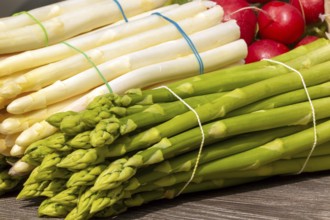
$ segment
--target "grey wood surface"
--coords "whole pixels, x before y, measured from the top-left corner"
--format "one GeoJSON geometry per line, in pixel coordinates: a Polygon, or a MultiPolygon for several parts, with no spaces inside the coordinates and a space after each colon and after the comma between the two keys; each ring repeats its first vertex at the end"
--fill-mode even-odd
{"type": "MultiPolygon", "coordinates": [[[[262,220],[285,219],[301,220],[314,219],[330,220],[330,171],[324,172],[291,176],[276,177],[253,183],[228,188],[224,189],[186,195],[182,195],[172,200],[162,200],[149,203],[140,207],[133,208],[117,217],[116,220],[127,220],[131,219],[144,220],[158,219],[163,220],[171,220],[175,219],[182,220],[186,219],[193,220],[241,219],[262,220]]],[[[15,193],[4,197],[0,198],[0,220],[45,220],[50,218],[38,218],[37,213],[37,208],[40,200],[24,201],[19,201],[15,200],[15,193]]]]}

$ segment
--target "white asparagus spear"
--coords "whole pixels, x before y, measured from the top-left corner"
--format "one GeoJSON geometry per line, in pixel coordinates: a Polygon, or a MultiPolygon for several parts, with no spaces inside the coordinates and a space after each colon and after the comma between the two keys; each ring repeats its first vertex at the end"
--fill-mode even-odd
{"type": "MultiPolygon", "coordinates": [[[[13,114],[20,114],[34,110],[44,108],[48,105],[61,101],[92,89],[104,83],[97,73],[95,69],[91,68],[67,79],[62,81],[58,81],[51,85],[28,95],[16,99],[7,106],[7,111],[13,114]]],[[[178,58],[192,53],[191,49],[188,45],[185,39],[178,39],[158,45],[120,57],[102,64],[97,67],[103,73],[103,77],[108,81],[133,70],[149,65],[178,58]]],[[[190,37],[199,52],[205,51],[210,49],[233,41],[239,38],[240,31],[235,21],[232,20],[228,22],[219,24],[215,26],[193,34],[190,37]]]]}
{"type": "MultiPolygon", "coordinates": [[[[83,7],[89,6],[93,3],[100,2],[106,0],[68,0],[44,6],[34,9],[28,11],[29,14],[40,21],[44,21],[63,14],[72,12],[77,10],[83,7]]],[[[25,14],[15,15],[16,16],[6,17],[0,18],[0,32],[22,27],[33,24],[35,24],[35,22],[25,14]]]]}
{"type": "MultiPolygon", "coordinates": [[[[1,109],[0,112],[0,122],[1,122],[7,118],[13,115],[9,113],[4,109],[1,109]]],[[[0,134],[0,139],[1,137],[1,132],[0,134]]]]}
{"type": "Polygon", "coordinates": [[[20,132],[26,129],[35,123],[44,120],[51,115],[59,111],[69,104],[83,96],[83,94],[76,96],[66,100],[62,102],[57,103],[46,108],[30,112],[25,114],[15,115],[8,115],[0,124],[0,133],[8,135],[20,132]]]}
{"type": "Polygon", "coordinates": [[[21,133],[13,133],[15,134],[6,135],[2,137],[0,137],[0,154],[7,156],[11,156],[10,153],[11,150],[15,143],[16,139],[19,135],[21,133]]]}
{"type": "MultiPolygon", "coordinates": [[[[116,3],[112,1],[103,1],[105,2],[96,3],[87,8],[83,8],[70,13],[59,16],[42,22],[43,26],[47,31],[48,37],[48,43],[51,45],[68,39],[79,34],[113,23],[122,19],[122,15],[116,3]]],[[[45,45],[45,33],[38,23],[24,27],[2,32],[0,32],[0,54],[34,49],[46,46],[45,45]]],[[[120,3],[127,17],[130,17],[162,6],[167,0],[155,0],[151,1],[147,0],[121,0],[120,3]]]]}
{"type": "Polygon", "coordinates": [[[28,175],[35,167],[27,163],[20,160],[19,160],[10,168],[9,173],[10,175],[15,176],[21,176],[28,175]]]}
{"type": "MultiPolygon", "coordinates": [[[[198,74],[199,67],[196,58],[194,61],[194,55],[189,55],[189,56],[178,59],[151,65],[131,72],[121,76],[109,82],[110,85],[114,92],[120,94],[124,93],[129,88],[137,88],[149,86],[155,83],[160,83],[167,80],[172,80],[183,77],[186,78],[198,74]]],[[[239,62],[247,56],[247,47],[243,40],[237,40],[235,41],[201,53],[202,60],[205,66],[205,72],[213,71],[239,62]]],[[[102,85],[75,102],[65,109],[76,109],[74,106],[82,106],[86,107],[96,96],[105,94],[109,92],[106,87],[102,85]]]]}
{"type": "MultiPolygon", "coordinates": [[[[82,54],[78,54],[65,59],[33,70],[7,83],[0,88],[0,96],[8,98],[13,98],[21,93],[29,91],[35,91],[51,84],[58,80],[62,80],[70,77],[91,67],[91,65],[82,54]]],[[[171,23],[162,27],[154,29],[108,44],[85,52],[88,57],[97,65],[126,54],[140,50],[168,41],[177,39],[183,36],[180,33],[171,23]]],[[[208,28],[220,23],[223,16],[223,11],[220,6],[216,6],[208,10],[200,13],[195,16],[178,22],[179,25],[184,29],[187,34],[191,34],[208,28]]]]}
{"type": "MultiPolygon", "coordinates": [[[[147,30],[165,25],[166,22],[155,17],[144,17],[139,19],[130,21],[120,25],[108,26],[99,30],[93,31],[68,40],[66,41],[70,44],[84,51],[113,42],[131,35],[143,32],[147,30]]],[[[51,46],[38,49],[21,53],[0,61],[0,76],[7,75],[18,71],[43,65],[60,60],[75,54],[75,51],[63,44],[59,43],[51,46]]],[[[169,11],[166,6],[163,13],[163,14],[177,21],[189,17],[207,9],[204,2],[192,2],[175,8],[169,11]]],[[[163,12],[160,8],[158,11],[163,12]]]]}
{"type": "MultiPolygon", "coordinates": [[[[178,78],[191,76],[199,74],[199,66],[194,55],[191,55],[174,60],[164,62],[149,66],[130,72],[111,81],[109,83],[115,93],[121,94],[131,88],[144,87],[151,85],[151,84],[178,78]]],[[[238,62],[245,58],[247,54],[247,46],[243,40],[238,40],[201,53],[200,53],[206,72],[212,71],[238,62]]],[[[27,146],[36,141],[46,137],[56,132],[57,129],[45,121],[43,121],[33,125],[29,128],[22,132],[20,136],[16,140],[15,144],[11,151],[11,155],[22,155],[24,152],[27,146]]],[[[89,103],[97,96],[105,94],[109,92],[104,85],[93,90],[89,93],[63,109],[62,111],[79,111],[84,110],[89,103]]]]}

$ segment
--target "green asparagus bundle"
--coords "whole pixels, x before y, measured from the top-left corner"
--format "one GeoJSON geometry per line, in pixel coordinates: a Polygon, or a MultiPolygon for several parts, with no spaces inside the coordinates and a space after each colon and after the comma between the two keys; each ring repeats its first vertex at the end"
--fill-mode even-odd
{"type": "Polygon", "coordinates": [[[321,40],[306,46],[299,47],[274,59],[299,70],[312,100],[312,105],[308,98],[300,76],[281,65],[266,61],[225,69],[186,79],[170,84],[166,87],[147,90],[135,89],[129,90],[123,95],[110,94],[96,98],[86,110],[79,113],[73,112],[61,112],[50,117],[48,121],[58,128],[58,132],[29,146],[21,160],[36,167],[30,175],[18,197],[29,198],[40,196],[49,197],[39,206],[39,214],[70,219],[88,219],[94,216],[105,217],[117,215],[130,207],[137,206],[159,199],[173,198],[181,194],[220,188],[256,181],[272,176],[321,171],[330,169],[330,119],[329,107],[330,101],[330,77],[328,73],[330,62],[330,46],[328,41],[321,40]],[[200,127],[195,114],[182,101],[178,101],[175,94],[181,97],[197,114],[202,125],[200,127]],[[315,143],[315,148],[311,157],[308,156],[315,143]]]}

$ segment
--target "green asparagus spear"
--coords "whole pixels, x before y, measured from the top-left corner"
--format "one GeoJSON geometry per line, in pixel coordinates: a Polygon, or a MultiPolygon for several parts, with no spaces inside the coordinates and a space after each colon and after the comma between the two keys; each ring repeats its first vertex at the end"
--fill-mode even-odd
{"type": "MultiPolygon", "coordinates": [[[[263,131],[259,131],[235,136],[227,140],[221,141],[208,146],[203,149],[199,162],[199,165],[231,155],[239,153],[248,150],[266,143],[280,137],[286,136],[302,130],[306,128],[306,126],[289,126],[263,131]]],[[[192,151],[165,161],[161,163],[150,166],[144,169],[133,178],[128,185],[131,189],[130,190],[134,189],[139,186],[147,184],[148,182],[152,182],[167,175],[179,172],[187,172],[192,170],[195,165],[197,158],[197,151],[192,151]]]]}
{"type": "MultiPolygon", "coordinates": [[[[236,135],[261,130],[265,130],[290,125],[290,124],[303,125],[310,123],[312,119],[311,116],[311,107],[309,102],[305,102],[283,107],[264,111],[247,114],[221,120],[210,123],[203,126],[204,134],[204,144],[207,145],[228,137],[236,135]]],[[[187,131],[170,138],[164,138],[158,143],[151,147],[137,153],[131,157],[129,159],[126,163],[122,165],[122,170],[115,170],[109,166],[109,168],[102,172],[96,181],[93,188],[95,190],[100,190],[109,189],[111,183],[122,182],[127,180],[133,176],[138,168],[152,164],[158,163],[165,160],[195,149],[200,146],[201,138],[201,132],[199,127],[187,131]]],[[[313,103],[318,119],[330,117],[330,113],[328,110],[328,106],[330,102],[330,98],[324,98],[313,101],[313,103]]]]}
{"type": "Polygon", "coordinates": [[[74,207],[74,205],[70,205],[66,204],[64,205],[60,203],[58,203],[54,201],[49,198],[47,198],[41,203],[38,209],[38,215],[41,216],[60,217],[65,217],[74,207]]]}
{"type": "MultiPolygon", "coordinates": [[[[105,158],[105,153],[108,156],[118,156],[121,154],[135,150],[144,149],[166,137],[170,137],[197,126],[197,120],[195,114],[192,112],[186,112],[159,125],[129,138],[126,137],[117,141],[111,146],[111,154],[109,149],[104,148],[92,149],[84,151],[75,152],[67,156],[60,164],[60,166],[65,167],[74,166],[70,157],[77,158],[77,163],[79,163],[79,167],[85,167],[96,163],[94,158],[98,158],[98,162],[102,161],[101,157],[105,158]],[[78,159],[81,154],[88,155],[91,158],[83,157],[83,161],[78,159]]],[[[207,104],[201,106],[195,109],[202,123],[224,117],[229,112],[249,104],[268,97],[282,93],[291,91],[302,88],[301,78],[295,73],[291,72],[291,73],[286,74],[249,85],[245,87],[229,92],[223,96],[207,104]]],[[[330,65],[330,62],[326,62],[315,66],[306,71],[302,71],[305,83],[309,86],[316,85],[328,81],[330,77],[327,73],[327,65],[330,65]]]]}
{"type": "Polygon", "coordinates": [[[13,176],[8,174],[9,169],[5,169],[1,171],[0,172],[0,195],[4,194],[14,189],[22,182],[23,178],[24,177],[18,176],[13,176]]]}
{"type": "Polygon", "coordinates": [[[76,203],[77,205],[79,195],[83,193],[86,189],[86,187],[84,186],[76,186],[72,187],[69,187],[58,193],[52,197],[51,196],[50,200],[59,204],[70,206],[76,206],[76,203]]]}
{"type": "Polygon", "coordinates": [[[20,192],[17,197],[17,199],[28,199],[37,197],[42,196],[51,197],[55,195],[61,191],[65,189],[65,184],[66,180],[60,179],[52,179],[54,180],[49,180],[38,182],[37,182],[30,184],[25,184],[23,188],[20,192]]]}
{"type": "Polygon", "coordinates": [[[74,173],[73,174],[69,179],[66,184],[67,187],[70,188],[68,187],[82,186],[93,185],[96,179],[100,174],[107,166],[106,164],[99,164],[101,165],[92,166],[74,173]]]}

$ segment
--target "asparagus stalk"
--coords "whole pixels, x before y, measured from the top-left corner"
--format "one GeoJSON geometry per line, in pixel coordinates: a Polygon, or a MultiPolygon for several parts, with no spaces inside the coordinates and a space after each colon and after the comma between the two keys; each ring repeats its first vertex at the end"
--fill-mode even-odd
{"type": "Polygon", "coordinates": [[[56,165],[61,159],[61,158],[60,154],[56,153],[52,153],[45,156],[42,162],[38,168],[37,166],[38,171],[36,177],[35,175],[35,180],[37,181],[41,181],[54,179],[58,178],[59,179],[69,179],[69,178],[72,174],[70,171],[56,167],[56,165]]]}
{"type": "Polygon", "coordinates": [[[77,186],[73,187],[69,187],[66,189],[65,189],[52,197],[49,199],[52,201],[63,205],[74,206],[76,205],[78,200],[78,196],[83,192],[85,191],[86,187],[87,186],[77,186]]]}
{"type": "MultiPolygon", "coordinates": [[[[212,102],[196,108],[195,110],[199,116],[202,123],[224,117],[229,112],[262,99],[278,94],[295,90],[301,88],[302,83],[300,77],[295,73],[289,73],[280,76],[261,81],[233,91],[228,93],[212,102]]],[[[135,136],[119,141],[111,147],[113,152],[119,153],[119,154],[136,150],[143,149],[159,141],[165,137],[169,137],[194,127],[197,125],[197,120],[195,114],[192,112],[187,112],[150,129],[140,133],[135,136]]],[[[88,152],[82,150],[73,153],[61,162],[61,166],[68,167],[74,166],[69,158],[74,158],[79,166],[79,167],[88,166],[90,162],[93,164],[93,158],[98,158],[98,162],[103,160],[107,151],[107,147],[94,149],[87,150],[88,152]],[[89,156],[91,160],[88,159],[89,156]],[[83,163],[79,161],[84,161],[83,163]]],[[[326,71],[327,62],[315,66],[301,72],[308,87],[310,86],[325,82],[329,80],[326,71]]]]}
{"type": "MultiPolygon", "coordinates": [[[[170,84],[169,87],[171,89],[182,98],[222,91],[228,91],[279,75],[282,73],[289,73],[288,69],[278,65],[264,61],[259,61],[261,62],[253,63],[241,66],[217,70],[213,72],[206,74],[192,77],[170,84]]],[[[295,69],[306,69],[314,65],[319,64],[329,59],[327,56],[329,48],[328,41],[322,39],[311,44],[294,49],[283,55],[273,59],[285,63],[295,69]],[[322,60],[318,59],[322,55],[322,60]]],[[[134,89],[132,94],[129,90],[123,98],[123,105],[130,105],[138,103],[151,104],[161,102],[175,101],[178,99],[165,89],[146,90],[142,92],[138,92],[134,89]]]]}
{"type": "MultiPolygon", "coordinates": [[[[304,89],[300,89],[290,92],[289,92],[272,97],[268,98],[269,99],[259,101],[246,106],[229,113],[227,116],[230,117],[235,116],[249,112],[252,112],[267,109],[279,107],[288,105],[301,102],[306,101],[307,99],[306,91],[304,89]]],[[[330,82],[326,82],[319,85],[308,87],[308,91],[309,95],[312,100],[324,97],[328,97],[330,94],[330,82]]]]}
{"type": "MultiPolygon", "coordinates": [[[[31,94],[16,99],[7,106],[7,111],[13,113],[18,114],[29,111],[42,108],[46,106],[66,99],[71,97],[88,91],[103,84],[101,77],[95,77],[95,68],[90,68],[67,79],[56,82],[31,94]]],[[[186,56],[192,53],[190,47],[187,47],[187,42],[182,38],[177,40],[164,43],[135,52],[124,55],[117,58],[98,65],[98,69],[103,73],[103,77],[108,81],[112,80],[119,76],[137,69],[151,65],[175,59],[179,57],[186,56]]],[[[231,22],[222,23],[215,26],[191,35],[190,38],[194,43],[199,52],[204,52],[222,45],[222,41],[219,41],[219,35],[226,39],[225,42],[231,42],[239,38],[239,28],[235,22],[231,20],[231,22]]],[[[242,59],[241,55],[238,59],[242,59]]]]}
{"type": "MultiPolygon", "coordinates": [[[[283,158],[285,158],[298,153],[306,151],[311,149],[314,140],[313,135],[314,131],[313,128],[310,128],[285,137],[276,139],[259,147],[237,154],[218,160],[202,165],[201,165],[196,173],[197,177],[199,172],[206,172],[212,169],[212,166],[219,174],[222,173],[232,171],[240,171],[245,172],[249,170],[257,169],[262,166],[283,158]],[[239,158],[240,163],[236,163],[238,158],[239,158]]],[[[327,121],[317,125],[318,145],[328,142],[330,139],[329,134],[330,122],[327,121]]],[[[293,167],[297,168],[298,165],[300,169],[302,168],[301,163],[293,167]]],[[[319,163],[315,160],[317,164],[321,166],[327,163],[319,163]]],[[[307,166],[312,166],[312,162],[308,161],[307,166]]],[[[307,159],[305,158],[298,160],[304,161],[307,159]]],[[[294,170],[293,172],[298,172],[299,170],[294,170]]],[[[286,165],[285,167],[289,169],[286,165]]],[[[304,169],[308,170],[307,168],[304,169]]]]}
{"type": "Polygon", "coordinates": [[[20,132],[28,128],[35,123],[46,119],[46,118],[62,109],[70,103],[80,97],[81,96],[77,96],[59,103],[57,103],[46,108],[38,110],[24,114],[18,115],[12,115],[8,116],[1,122],[0,127],[0,132],[4,134],[12,134],[20,132]]]}
{"type": "MultiPolygon", "coordinates": [[[[213,163],[202,165],[197,169],[196,177],[194,181],[197,182],[211,180],[215,178],[215,176],[219,178],[241,178],[262,177],[266,177],[278,175],[286,175],[290,174],[293,175],[297,173],[301,168],[305,162],[306,158],[295,158],[297,159],[283,160],[278,160],[271,163],[260,166],[252,169],[244,170],[237,170],[229,172],[224,172],[220,170],[217,170],[215,163],[213,163]]],[[[303,172],[312,172],[328,170],[330,169],[329,160],[329,154],[324,156],[314,156],[310,158],[303,172]]],[[[162,187],[171,186],[175,184],[186,182],[190,178],[191,174],[190,172],[184,172],[171,175],[165,177],[154,182],[152,187],[162,187]]],[[[147,185],[139,191],[148,190],[147,185]]]]}
{"type": "MultiPolygon", "coordinates": [[[[93,4],[88,7],[88,13],[86,13],[86,9],[82,8],[66,14],[47,20],[42,23],[48,34],[48,43],[51,45],[96,28],[116,22],[122,18],[122,14],[115,3],[111,1],[104,1],[93,4]],[[77,21],[76,17],[82,18],[77,21]]],[[[9,53],[34,49],[46,46],[45,45],[45,36],[42,30],[38,24],[30,25],[29,26],[6,31],[2,32],[0,36],[0,53],[9,53]]],[[[157,0],[147,3],[141,0],[136,1],[132,0],[123,0],[121,3],[122,8],[125,10],[125,14],[129,17],[161,6],[167,1],[165,0],[157,0]]]]}
{"type": "Polygon", "coordinates": [[[26,199],[35,198],[41,196],[52,197],[63,190],[65,188],[65,184],[66,180],[60,179],[52,179],[54,180],[50,180],[38,182],[30,184],[26,184],[17,196],[17,199],[26,199]]]}
{"type": "Polygon", "coordinates": [[[30,164],[22,161],[23,160],[19,160],[10,168],[9,173],[10,175],[15,176],[25,176],[30,173],[36,167],[30,164]]]}
{"type": "MultiPolygon", "coordinates": [[[[265,111],[242,115],[217,121],[203,126],[205,140],[204,141],[205,145],[215,142],[227,137],[251,132],[286,126],[291,124],[302,125],[309,124],[312,120],[311,115],[311,111],[309,102],[297,104],[269,110],[265,111]],[[280,119],[285,114],[287,117],[280,119]]],[[[199,127],[186,131],[170,138],[164,138],[158,143],[151,147],[137,153],[128,159],[127,163],[122,165],[122,170],[118,170],[112,171],[111,165],[99,176],[93,188],[95,191],[107,189],[111,188],[111,183],[126,181],[133,176],[138,168],[152,164],[158,163],[167,159],[171,158],[199,147],[201,139],[201,132],[199,127]]],[[[315,100],[313,104],[318,115],[319,119],[326,118],[330,116],[326,111],[330,98],[325,98],[323,99],[315,100]]],[[[66,159],[63,159],[57,166],[62,166],[66,163],[66,159]]]]}
{"type": "MultiPolygon", "coordinates": [[[[65,1],[56,3],[30,10],[29,13],[34,17],[40,21],[44,21],[65,14],[72,12],[85,7],[90,6],[91,3],[96,2],[101,2],[105,0],[98,0],[94,1],[90,0],[74,1],[70,1],[65,1]]],[[[33,20],[27,16],[23,14],[17,14],[17,15],[9,17],[0,18],[0,31],[4,31],[11,30],[17,28],[35,24],[33,20]]]]}
{"type": "Polygon", "coordinates": [[[80,186],[84,186],[93,185],[96,179],[102,172],[107,166],[106,164],[99,164],[101,165],[92,166],[74,173],[72,175],[68,180],[66,184],[67,187],[70,188],[80,186]]]}
{"type": "Polygon", "coordinates": [[[8,173],[10,171],[7,169],[5,169],[0,172],[0,195],[1,195],[12,190],[16,187],[17,187],[20,182],[21,182],[22,178],[23,177],[17,176],[13,176],[8,173]]]}
{"type": "MultiPolygon", "coordinates": [[[[199,165],[200,165],[232,155],[246,151],[266,143],[280,137],[286,136],[302,130],[306,128],[306,126],[289,126],[287,127],[282,127],[263,131],[259,131],[235,136],[227,140],[217,142],[204,148],[199,160],[199,165]]],[[[196,163],[197,157],[197,151],[192,151],[185,154],[173,158],[146,168],[137,173],[134,178],[131,179],[127,187],[131,190],[157,180],[158,179],[170,174],[181,172],[187,172],[191,171],[196,163]]]]}
{"type": "MultiPolygon", "coordinates": [[[[297,68],[303,64],[303,66],[312,65],[322,60],[319,57],[325,58],[328,53],[324,53],[323,51],[327,46],[329,42],[322,39],[308,45],[299,47],[274,59],[284,62],[297,57],[299,62],[291,62],[290,64],[293,68],[297,68]],[[299,59],[303,54],[304,60],[299,59]]],[[[16,145],[12,148],[21,153],[29,144],[53,133],[57,130],[45,121],[43,121],[35,124],[28,129],[22,132],[22,134],[17,138],[16,145]]],[[[176,99],[169,91],[162,89],[158,89],[156,90],[149,90],[142,95],[134,93],[133,97],[127,95],[123,97],[124,103],[127,105],[134,104],[143,100],[153,100],[156,102],[160,102],[165,100],[172,101],[176,99]],[[151,96],[153,99],[146,98],[151,96]]],[[[79,111],[85,108],[88,103],[95,97],[108,92],[106,90],[96,89],[92,92],[68,106],[64,111],[73,110],[79,111]]],[[[179,95],[182,97],[187,97],[187,94],[191,94],[197,89],[191,86],[192,82],[200,81],[201,77],[191,77],[188,84],[185,80],[178,84],[173,84],[172,88],[179,95]]],[[[240,68],[242,73],[247,72],[243,69],[253,69],[257,67],[262,63],[261,66],[270,66],[271,68],[267,69],[264,74],[258,74],[254,75],[254,80],[256,76],[263,76],[275,69],[276,73],[267,77],[273,77],[275,74],[278,75],[278,69],[274,68],[272,63],[270,64],[266,62],[260,62],[253,64],[246,65],[239,67],[233,67],[226,71],[236,70],[240,68]]],[[[227,81],[223,79],[218,79],[214,78],[208,82],[199,90],[197,92],[203,91],[215,82],[236,82],[237,80],[246,79],[246,76],[240,75],[236,80],[236,78],[231,81],[227,81]]],[[[227,72],[223,70],[221,71],[215,71],[212,75],[211,73],[203,75],[203,78],[209,76],[221,76],[226,74],[220,74],[222,71],[227,72]]],[[[211,60],[212,57],[223,57],[222,55],[216,56],[214,55],[210,57],[203,57],[203,60],[211,60]]],[[[254,81],[251,79],[246,81],[244,85],[261,80],[260,78],[254,81]]],[[[189,67],[192,65],[176,65],[176,69],[181,66],[189,67]]],[[[287,73],[287,69],[280,68],[279,70],[287,73]]],[[[231,83],[236,88],[240,86],[236,83],[231,83]]],[[[239,74],[235,74],[228,77],[230,79],[239,74]]],[[[126,80],[123,84],[124,85],[128,84],[126,80]]],[[[216,88],[219,90],[219,83],[216,88]]],[[[180,70],[185,72],[185,69],[180,70]]],[[[198,95],[197,93],[193,95],[198,95]]]]}
{"type": "MultiPolygon", "coordinates": [[[[146,17],[138,19],[131,18],[129,22],[114,26],[110,25],[104,28],[77,36],[66,41],[70,44],[85,51],[126,37],[132,35],[146,31],[152,28],[159,27],[166,24],[160,19],[155,17],[145,15],[146,17]]],[[[21,53],[10,57],[0,62],[0,75],[8,75],[18,71],[44,65],[50,63],[63,59],[75,54],[75,51],[63,44],[59,43],[51,46],[30,51],[21,53]]],[[[205,5],[197,2],[193,2],[179,7],[177,5],[173,6],[168,6],[163,9],[159,9],[155,11],[162,12],[174,20],[180,20],[205,10],[205,5]]]]}
{"type": "MultiPolygon", "coordinates": [[[[90,68],[91,65],[81,53],[48,65],[37,68],[9,82],[1,88],[0,95],[4,97],[11,98],[15,97],[20,94],[25,92],[34,91],[47,86],[58,80],[64,80],[90,68]]],[[[99,47],[94,48],[85,52],[92,62],[98,65],[127,54],[169,41],[178,39],[182,36],[172,24],[171,24],[148,31],[99,47]]],[[[220,6],[216,6],[193,17],[177,22],[184,29],[187,34],[191,34],[211,27],[219,23],[222,19],[223,11],[220,6]]],[[[239,31],[229,30],[225,33],[228,37],[219,36],[220,39],[223,39],[221,43],[224,44],[232,41],[238,39],[238,35],[239,31]],[[228,36],[228,32],[232,34],[232,36],[228,36]]]]}
{"type": "MultiPolygon", "coordinates": [[[[119,119],[112,118],[104,119],[97,124],[94,130],[90,131],[90,138],[89,143],[94,147],[100,147],[111,144],[120,134],[122,135],[133,131],[137,129],[158,124],[158,123],[163,122],[177,115],[185,112],[189,110],[182,102],[178,101],[177,102],[162,104],[154,104],[147,108],[142,112],[135,114],[119,119]]],[[[224,94],[218,93],[208,95],[193,97],[185,99],[185,102],[193,108],[209,102],[214,99],[219,97],[224,94]]],[[[81,134],[84,136],[86,134],[81,134]]]]}
{"type": "Polygon", "coordinates": [[[38,215],[41,216],[60,217],[65,217],[74,207],[74,205],[68,205],[66,204],[64,205],[60,203],[54,201],[50,198],[47,198],[42,202],[38,208],[38,215]]]}

